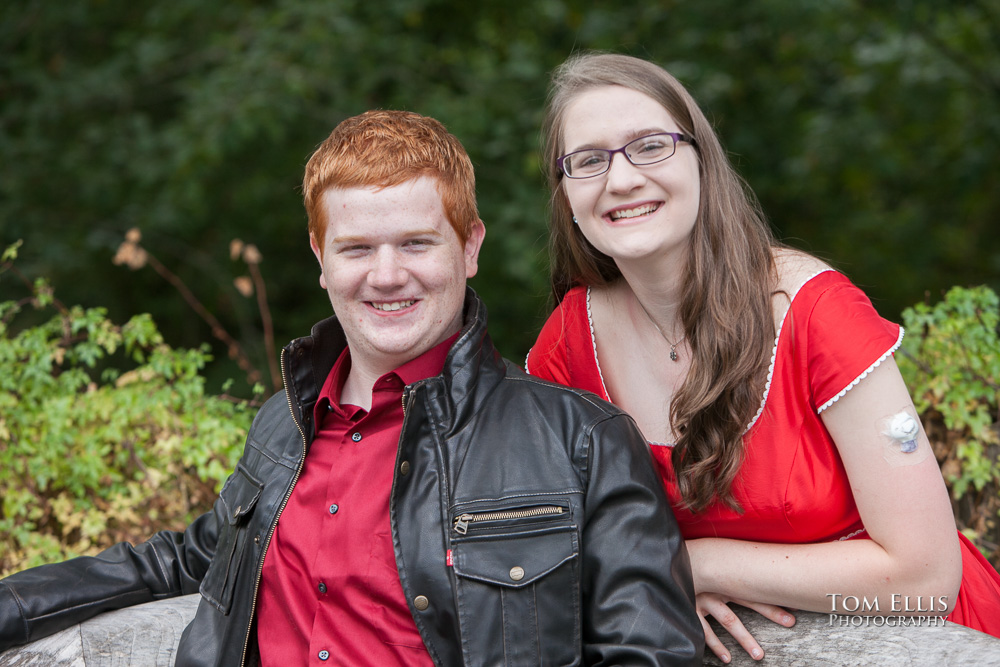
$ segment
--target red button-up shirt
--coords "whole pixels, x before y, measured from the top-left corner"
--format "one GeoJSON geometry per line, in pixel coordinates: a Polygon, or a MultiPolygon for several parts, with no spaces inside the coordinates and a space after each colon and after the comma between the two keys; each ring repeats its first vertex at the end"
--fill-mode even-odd
{"type": "Polygon", "coordinates": [[[262,666],[321,665],[379,665],[433,665],[413,621],[399,580],[389,520],[389,501],[399,437],[403,422],[402,392],[405,385],[439,374],[456,335],[377,380],[373,388],[371,410],[340,404],[339,398],[350,368],[349,350],[344,351],[325,382],[315,409],[317,432],[298,481],[279,520],[266,555],[258,598],[257,630],[262,666]]]}

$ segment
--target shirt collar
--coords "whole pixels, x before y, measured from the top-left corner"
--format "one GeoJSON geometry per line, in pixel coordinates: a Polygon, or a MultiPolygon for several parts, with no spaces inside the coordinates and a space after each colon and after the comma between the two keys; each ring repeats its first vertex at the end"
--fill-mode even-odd
{"type": "MultiPolygon", "coordinates": [[[[441,374],[448,354],[460,332],[456,333],[422,354],[380,377],[375,384],[372,391],[395,389],[401,393],[404,386],[441,374]]],[[[339,356],[322,387],[316,406],[317,417],[331,405],[338,405],[343,387],[351,367],[350,348],[346,347],[339,356]]]]}
{"type": "Polygon", "coordinates": [[[393,371],[406,385],[439,375],[442,371],[448,354],[452,346],[459,336],[458,331],[447,339],[410,361],[405,363],[393,371]]]}

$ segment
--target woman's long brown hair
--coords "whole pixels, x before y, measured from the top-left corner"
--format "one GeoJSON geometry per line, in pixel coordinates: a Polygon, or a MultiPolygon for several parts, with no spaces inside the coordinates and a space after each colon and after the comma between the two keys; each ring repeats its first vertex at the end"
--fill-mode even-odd
{"type": "Polygon", "coordinates": [[[554,71],[543,128],[545,164],[551,193],[550,230],[551,289],[556,304],[575,285],[605,286],[623,278],[615,262],[592,246],[574,224],[555,159],[564,152],[563,124],[566,107],[582,92],[604,86],[622,86],[645,94],[663,105],[681,129],[695,138],[701,181],[699,210],[690,245],[680,315],[693,356],[689,372],[671,403],[669,420],[678,438],[671,457],[684,506],[698,513],[717,500],[740,511],[731,487],[744,457],[743,435],[761,403],[775,332],[771,302],[775,281],[773,250],[778,245],[751,190],[732,167],[715,132],[692,97],[674,77],[653,63],[625,55],[585,53],[575,55],[554,71]]]}

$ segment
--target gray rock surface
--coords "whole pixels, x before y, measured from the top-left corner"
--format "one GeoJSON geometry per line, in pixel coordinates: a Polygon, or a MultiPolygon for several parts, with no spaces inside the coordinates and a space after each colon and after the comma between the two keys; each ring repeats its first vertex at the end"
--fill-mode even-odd
{"type": "Polygon", "coordinates": [[[102,614],[85,622],[24,646],[8,650],[0,655],[0,667],[172,667],[180,635],[195,614],[200,596],[196,594],[149,603],[102,614]]]}
{"type": "MultiPolygon", "coordinates": [[[[734,656],[729,666],[765,665],[786,667],[903,666],[933,667],[977,665],[1000,665],[1000,640],[967,627],[938,620],[933,624],[922,618],[919,624],[901,626],[897,617],[850,617],[808,612],[796,612],[796,626],[785,628],[741,606],[731,606],[765,651],[764,661],[755,661],[717,624],[713,624],[717,634],[734,656]]],[[[724,664],[706,649],[705,664],[716,666],[724,664]]],[[[918,619],[904,619],[906,623],[916,623],[918,619]]]]}
{"type": "MultiPolygon", "coordinates": [[[[794,628],[784,628],[749,610],[733,605],[734,610],[765,650],[765,659],[755,662],[716,624],[717,633],[733,654],[732,666],[756,665],[780,667],[904,666],[1000,665],[1000,640],[960,625],[942,622],[899,625],[895,617],[831,617],[827,614],[798,612],[794,628]]],[[[171,667],[182,631],[194,616],[200,596],[191,595],[106,613],[79,625],[33,643],[0,654],[0,667],[171,667]]],[[[705,665],[723,665],[708,651],[705,665]]]]}

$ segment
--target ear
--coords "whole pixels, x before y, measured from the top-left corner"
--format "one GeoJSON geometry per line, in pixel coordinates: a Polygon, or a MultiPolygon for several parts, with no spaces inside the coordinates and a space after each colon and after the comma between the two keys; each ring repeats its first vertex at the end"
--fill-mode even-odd
{"type": "Polygon", "coordinates": [[[324,289],[327,289],[327,285],[325,277],[322,252],[313,233],[310,233],[310,247],[319,264],[321,271],[319,282],[320,286],[324,289]]]}
{"type": "Polygon", "coordinates": [[[465,243],[464,251],[466,267],[466,278],[469,279],[476,275],[478,268],[478,257],[485,235],[485,224],[478,218],[471,228],[465,243]]]}

